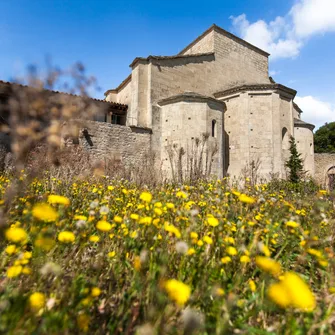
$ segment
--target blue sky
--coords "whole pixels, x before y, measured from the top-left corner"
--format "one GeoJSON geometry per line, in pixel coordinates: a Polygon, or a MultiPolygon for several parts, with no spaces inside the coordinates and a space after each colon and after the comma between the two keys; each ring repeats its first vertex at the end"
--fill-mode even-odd
{"type": "Polygon", "coordinates": [[[270,71],[276,81],[293,88],[298,91],[296,100],[304,111],[303,118],[307,121],[320,125],[327,121],[335,121],[335,0],[209,0],[205,1],[191,0],[150,1],[86,0],[1,0],[0,5],[0,79],[7,80],[23,74],[28,64],[35,64],[39,67],[43,67],[45,56],[49,55],[55,64],[62,68],[67,68],[76,61],[80,61],[85,65],[87,73],[96,77],[102,90],[94,95],[102,99],[104,90],[116,87],[130,72],[129,65],[136,56],[161,55],[174,55],[214,23],[232,32],[271,53],[270,64],[270,71]]]}

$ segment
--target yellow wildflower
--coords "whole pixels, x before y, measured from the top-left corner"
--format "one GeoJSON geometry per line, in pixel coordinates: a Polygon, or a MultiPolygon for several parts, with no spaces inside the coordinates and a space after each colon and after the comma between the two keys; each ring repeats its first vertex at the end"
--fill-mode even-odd
{"type": "Polygon", "coordinates": [[[240,258],[240,262],[243,263],[249,263],[250,261],[250,257],[246,255],[242,255],[240,258]]]}
{"type": "Polygon", "coordinates": [[[29,302],[30,306],[34,311],[38,311],[44,307],[46,302],[46,298],[44,294],[39,292],[34,292],[36,293],[31,294],[29,298],[29,302]]]}
{"type": "Polygon", "coordinates": [[[101,292],[100,288],[96,287],[93,287],[91,290],[91,296],[94,297],[98,297],[101,293],[101,292]]]}
{"type": "Polygon", "coordinates": [[[199,240],[197,243],[197,245],[200,247],[204,245],[202,244],[204,244],[202,240],[199,240]]]}
{"type": "Polygon", "coordinates": [[[251,204],[255,203],[256,200],[254,198],[250,197],[245,194],[242,194],[238,196],[239,201],[240,201],[244,203],[251,204]]]}
{"type": "Polygon", "coordinates": [[[63,231],[58,234],[58,239],[60,242],[67,243],[71,243],[75,241],[75,236],[73,232],[67,231],[63,231]]]}
{"type": "Polygon", "coordinates": [[[168,294],[169,298],[177,303],[178,305],[183,306],[189,299],[191,292],[191,291],[190,287],[182,282],[179,281],[174,279],[170,279],[172,280],[168,280],[165,284],[165,288],[168,294]]]}
{"type": "Polygon", "coordinates": [[[194,239],[198,239],[198,234],[195,232],[191,232],[190,235],[191,238],[194,239]]]}
{"type": "Polygon", "coordinates": [[[89,241],[94,243],[99,242],[100,238],[100,237],[96,235],[92,235],[89,237],[89,241]]]}
{"type": "Polygon", "coordinates": [[[206,235],[206,236],[203,237],[203,241],[210,245],[213,244],[213,239],[210,237],[206,235]]]}
{"type": "Polygon", "coordinates": [[[10,255],[11,255],[17,252],[16,246],[14,245],[9,245],[5,248],[5,252],[10,255]]]}
{"type": "Polygon", "coordinates": [[[176,194],[177,197],[180,198],[186,199],[187,198],[187,194],[181,191],[178,191],[176,194]]]}
{"type": "Polygon", "coordinates": [[[226,264],[232,261],[231,258],[232,257],[226,256],[222,258],[221,257],[221,262],[224,264],[226,264]]]}
{"type": "Polygon", "coordinates": [[[152,194],[148,192],[142,192],[140,196],[140,199],[145,202],[150,203],[152,200],[152,194]]]}
{"type": "Polygon", "coordinates": [[[7,270],[7,277],[10,278],[16,277],[20,275],[22,271],[22,266],[20,265],[16,265],[9,267],[7,270]]]}
{"type": "Polygon", "coordinates": [[[122,223],[123,220],[122,217],[121,217],[117,215],[116,216],[115,215],[113,219],[114,221],[114,222],[118,223],[122,223]]]}
{"type": "Polygon", "coordinates": [[[192,255],[196,253],[194,252],[196,252],[194,248],[190,248],[187,252],[187,255],[192,255]]]}
{"type": "Polygon", "coordinates": [[[110,231],[112,229],[112,225],[106,221],[102,220],[100,221],[98,221],[97,225],[96,223],[96,228],[101,231],[106,232],[110,231]]]}
{"type": "Polygon", "coordinates": [[[217,219],[214,217],[209,217],[207,218],[207,222],[210,226],[214,227],[218,226],[219,222],[218,219],[217,219]]]}
{"type": "Polygon", "coordinates": [[[284,224],[288,227],[290,227],[295,228],[299,226],[299,223],[292,221],[288,221],[284,224]]]}
{"type": "Polygon", "coordinates": [[[261,256],[257,256],[256,259],[256,265],[263,270],[267,272],[273,274],[271,275],[277,276],[280,274],[281,270],[281,266],[279,263],[272,259],[267,257],[261,256]]]}
{"type": "Polygon", "coordinates": [[[134,259],[134,260],[133,264],[136,271],[140,271],[141,267],[141,261],[139,256],[136,256],[134,259]]]}
{"type": "Polygon", "coordinates": [[[134,213],[130,215],[130,218],[136,221],[139,219],[139,215],[138,214],[134,214],[134,213]]]}
{"type": "Polygon", "coordinates": [[[39,203],[34,206],[32,210],[32,214],[36,219],[47,222],[56,221],[58,218],[58,214],[55,210],[54,208],[53,208],[49,205],[45,203],[39,203]]]}
{"type": "Polygon", "coordinates": [[[291,307],[296,308],[303,311],[312,311],[316,306],[316,301],[314,296],[308,285],[295,273],[291,272],[284,273],[284,275],[282,280],[278,283],[273,284],[269,287],[268,294],[271,300],[273,300],[275,303],[284,308],[291,307]]]}
{"type": "Polygon", "coordinates": [[[173,225],[166,222],[164,225],[165,232],[166,231],[172,233],[178,238],[182,237],[181,236],[181,234],[178,228],[173,225]]]}
{"type": "Polygon", "coordinates": [[[116,254],[116,252],[114,251],[112,251],[108,253],[108,257],[113,258],[116,254]]]}
{"type": "Polygon", "coordinates": [[[323,257],[322,252],[316,249],[310,248],[306,251],[311,255],[313,255],[319,258],[322,258],[323,257]]]}
{"type": "Polygon", "coordinates": [[[24,229],[15,227],[10,227],[12,228],[7,229],[5,233],[5,235],[6,239],[12,242],[17,243],[23,243],[27,241],[27,234],[24,229]]]}
{"type": "Polygon", "coordinates": [[[232,256],[237,255],[237,249],[234,247],[230,246],[228,247],[227,248],[227,253],[232,256]]]}
{"type": "Polygon", "coordinates": [[[255,292],[256,290],[256,285],[254,281],[255,280],[249,280],[249,287],[252,292],[255,292]]]}
{"type": "Polygon", "coordinates": [[[70,200],[66,197],[58,195],[49,195],[48,198],[48,203],[53,204],[61,204],[66,206],[70,204],[70,200]]]}

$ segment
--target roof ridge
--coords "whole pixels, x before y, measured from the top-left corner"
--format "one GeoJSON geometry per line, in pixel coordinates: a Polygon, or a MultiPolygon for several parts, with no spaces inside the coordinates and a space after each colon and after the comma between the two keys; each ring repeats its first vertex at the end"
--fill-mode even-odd
{"type": "Polygon", "coordinates": [[[212,24],[209,28],[200,35],[184,48],[177,54],[181,55],[185,53],[185,52],[199,41],[209,33],[214,30],[229,37],[230,38],[235,40],[240,43],[244,44],[256,51],[268,57],[270,54],[254,45],[235,35],[215,24],[212,24]]]}

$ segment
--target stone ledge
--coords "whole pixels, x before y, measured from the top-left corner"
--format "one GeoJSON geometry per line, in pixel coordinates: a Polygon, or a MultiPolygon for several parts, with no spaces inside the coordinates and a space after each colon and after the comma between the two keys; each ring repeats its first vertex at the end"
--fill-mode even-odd
{"type": "Polygon", "coordinates": [[[222,98],[229,95],[239,92],[249,91],[262,90],[272,90],[285,92],[293,97],[295,97],[297,91],[283,85],[279,84],[249,84],[251,85],[246,85],[238,86],[222,91],[214,93],[214,97],[217,98],[222,98]]]}

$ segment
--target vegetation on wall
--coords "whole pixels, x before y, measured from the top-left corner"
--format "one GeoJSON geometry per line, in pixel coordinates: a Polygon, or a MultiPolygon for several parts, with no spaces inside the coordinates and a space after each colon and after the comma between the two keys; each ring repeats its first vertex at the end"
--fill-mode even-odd
{"type": "Polygon", "coordinates": [[[335,153],[335,122],[330,122],[332,123],[327,123],[316,131],[314,135],[314,151],[317,153],[335,153]]]}

